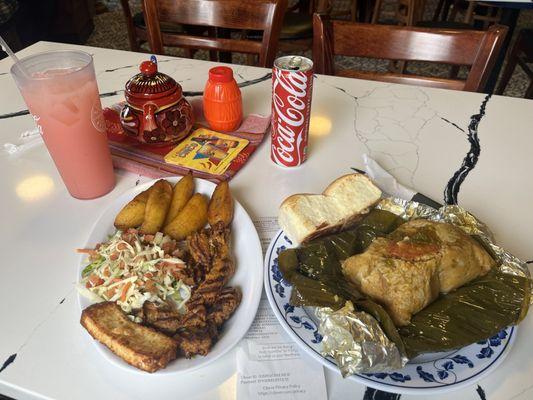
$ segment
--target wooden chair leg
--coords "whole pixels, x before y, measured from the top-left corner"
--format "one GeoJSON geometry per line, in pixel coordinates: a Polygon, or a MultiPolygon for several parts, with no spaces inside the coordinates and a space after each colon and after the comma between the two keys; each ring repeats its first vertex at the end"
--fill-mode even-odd
{"type": "Polygon", "coordinates": [[[443,14],[441,21],[455,21],[459,7],[459,2],[460,4],[461,0],[451,0],[450,2],[449,0],[448,10],[447,8],[443,14]]]}
{"type": "Polygon", "coordinates": [[[376,24],[379,20],[380,12],[381,10],[382,0],[375,0],[375,3],[372,17],[371,22],[372,24],[376,24]]]}
{"type": "Polygon", "coordinates": [[[332,5],[330,2],[330,0],[317,0],[316,5],[316,10],[315,12],[323,14],[329,14],[330,10],[331,12],[332,5]]]}
{"type": "MultiPolygon", "coordinates": [[[[413,26],[415,22],[416,17],[417,13],[418,15],[417,6],[420,3],[416,0],[399,1],[397,12],[399,23],[401,25],[413,26]],[[405,14],[402,13],[405,12],[405,14]]],[[[392,61],[389,66],[389,69],[396,73],[402,74],[405,72],[407,65],[406,61],[392,61]]]]}
{"type": "Polygon", "coordinates": [[[512,48],[507,55],[507,63],[501,75],[500,81],[498,86],[496,90],[495,89],[495,94],[502,94],[510,79],[513,73],[518,62],[518,58],[520,50],[523,46],[523,36],[521,31],[516,41],[512,48]]]}
{"type": "MultiPolygon", "coordinates": [[[[220,54],[222,54],[215,50],[209,50],[209,60],[215,62],[222,61],[220,58],[220,54]]],[[[209,27],[207,30],[209,36],[212,37],[219,37],[220,33],[217,27],[209,27]]]]}
{"type": "Polygon", "coordinates": [[[416,13],[415,14],[416,2],[417,4],[416,0],[409,0],[407,4],[408,4],[407,14],[407,18],[406,25],[409,26],[413,26],[414,24],[415,17],[416,13]]]}
{"type": "Polygon", "coordinates": [[[395,16],[395,20],[397,21],[398,25],[405,25],[405,22],[407,18],[408,10],[406,11],[405,5],[405,1],[399,0],[397,3],[396,7],[395,16]]]}
{"type": "Polygon", "coordinates": [[[450,79],[457,79],[458,74],[460,69],[460,66],[453,65],[451,68],[449,76],[450,79]]]}
{"type": "Polygon", "coordinates": [[[420,18],[420,8],[423,7],[423,3],[418,0],[399,0],[396,11],[396,18],[399,25],[414,26],[415,22],[420,18]]]}
{"type": "Polygon", "coordinates": [[[407,67],[407,62],[405,61],[397,61],[396,60],[395,65],[393,68],[393,72],[400,74],[404,74],[407,67]]]}
{"type": "Polygon", "coordinates": [[[528,99],[533,99],[533,80],[531,80],[530,84],[527,90],[526,91],[525,98],[528,99]]]}
{"type": "Polygon", "coordinates": [[[475,12],[476,2],[474,1],[470,1],[469,4],[468,8],[465,14],[464,22],[468,24],[471,24],[473,20],[474,10],[475,12]]]}
{"type": "Polygon", "coordinates": [[[351,0],[350,15],[351,20],[352,22],[356,22],[357,18],[357,0],[351,0]]]}
{"type": "Polygon", "coordinates": [[[351,8],[350,12],[354,14],[355,18],[354,22],[370,23],[374,6],[374,1],[370,0],[355,0],[355,3],[351,0],[351,8]]]}
{"type": "MultiPolygon", "coordinates": [[[[503,7],[498,7],[497,10],[495,17],[496,21],[500,21],[502,17],[503,11],[503,7]]],[[[494,23],[498,23],[500,22],[496,22],[494,23]]]]}
{"type": "MultiPolygon", "coordinates": [[[[231,63],[232,61],[232,52],[222,51],[218,53],[218,61],[226,63],[231,63]]],[[[215,28],[217,38],[230,38],[230,29],[224,28],[215,28]]],[[[211,29],[213,28],[208,29],[210,36],[212,36],[211,29]]]]}
{"type": "Polygon", "coordinates": [[[511,53],[508,60],[507,64],[501,76],[498,88],[495,92],[495,94],[501,95],[505,89],[514,71],[517,64],[517,58],[511,53]]]}
{"type": "Polygon", "coordinates": [[[123,12],[125,19],[129,42],[131,51],[138,52],[140,48],[140,44],[136,34],[132,16],[131,11],[128,0],[121,0],[121,4],[123,12]]]}
{"type": "Polygon", "coordinates": [[[255,55],[253,54],[247,54],[246,57],[246,64],[252,66],[256,65],[255,64],[255,55]]]}
{"type": "Polygon", "coordinates": [[[432,20],[433,22],[439,21],[439,18],[444,6],[445,0],[439,0],[436,7],[432,20]]]}
{"type": "Polygon", "coordinates": [[[419,21],[423,20],[423,17],[426,4],[426,0],[415,0],[413,1],[414,11],[414,16],[413,25],[417,23],[419,21]]]}

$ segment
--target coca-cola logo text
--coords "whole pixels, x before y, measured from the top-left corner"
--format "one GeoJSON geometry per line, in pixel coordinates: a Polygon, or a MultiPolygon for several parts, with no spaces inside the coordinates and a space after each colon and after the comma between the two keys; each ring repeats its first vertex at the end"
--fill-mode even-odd
{"type": "Polygon", "coordinates": [[[299,153],[294,148],[298,149],[302,139],[302,131],[304,128],[305,116],[304,111],[306,107],[305,97],[307,96],[308,77],[305,73],[296,71],[288,74],[280,70],[276,70],[273,86],[273,107],[275,111],[275,115],[274,128],[277,133],[273,136],[272,147],[272,155],[279,164],[286,165],[300,165],[299,153]],[[287,93],[286,97],[279,95],[284,91],[287,93]],[[286,98],[286,104],[283,98],[286,98]]]}

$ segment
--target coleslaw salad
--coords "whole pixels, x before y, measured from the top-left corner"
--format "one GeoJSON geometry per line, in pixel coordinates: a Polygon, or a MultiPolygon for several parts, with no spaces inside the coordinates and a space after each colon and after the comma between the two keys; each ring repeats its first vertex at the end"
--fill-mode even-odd
{"type": "Polygon", "coordinates": [[[108,301],[114,301],[135,321],[139,318],[134,315],[142,308],[145,301],[149,301],[162,304],[170,301],[174,302],[178,310],[184,310],[184,306],[191,294],[191,286],[186,269],[186,263],[181,259],[175,256],[176,244],[174,240],[160,232],[154,235],[143,235],[133,228],[125,232],[119,230],[114,234],[110,236],[108,241],[99,244],[93,249],[81,249],[77,251],[88,254],[89,264],[82,270],[82,278],[77,287],[80,294],[95,302],[108,301]]]}

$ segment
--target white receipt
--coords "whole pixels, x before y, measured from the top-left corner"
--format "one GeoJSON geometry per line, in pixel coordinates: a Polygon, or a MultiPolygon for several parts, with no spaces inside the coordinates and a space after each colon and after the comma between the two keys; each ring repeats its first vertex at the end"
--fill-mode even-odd
{"type": "MultiPolygon", "coordinates": [[[[237,352],[237,400],[273,399],[288,400],[325,400],[327,396],[323,367],[304,353],[283,330],[272,310],[264,293],[263,294],[255,319],[245,337],[240,343],[237,352]]],[[[266,217],[254,221],[259,234],[264,252],[271,239],[279,229],[275,217],[266,217]]]]}
{"type": "Polygon", "coordinates": [[[263,252],[265,254],[271,240],[280,228],[277,222],[277,217],[261,217],[254,220],[253,222],[257,230],[260,240],[263,252]]]}

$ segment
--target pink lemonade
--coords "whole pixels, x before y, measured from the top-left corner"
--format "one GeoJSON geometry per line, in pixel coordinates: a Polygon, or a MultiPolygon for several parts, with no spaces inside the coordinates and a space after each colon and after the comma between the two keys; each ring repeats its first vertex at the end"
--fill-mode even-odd
{"type": "MultiPolygon", "coordinates": [[[[14,72],[20,90],[36,123],[40,130],[45,143],[66,186],[72,196],[81,199],[89,199],[101,196],[112,190],[115,184],[115,178],[106,133],[99,94],[91,58],[88,54],[77,52],[54,52],[42,54],[67,53],[89,57],[88,63],[78,60],[83,65],[64,65],[60,65],[54,68],[33,69],[35,62],[27,67],[26,76],[20,77],[14,72]]],[[[28,59],[20,60],[24,66],[28,59]]],[[[39,65],[46,67],[49,62],[39,65]]]]}

